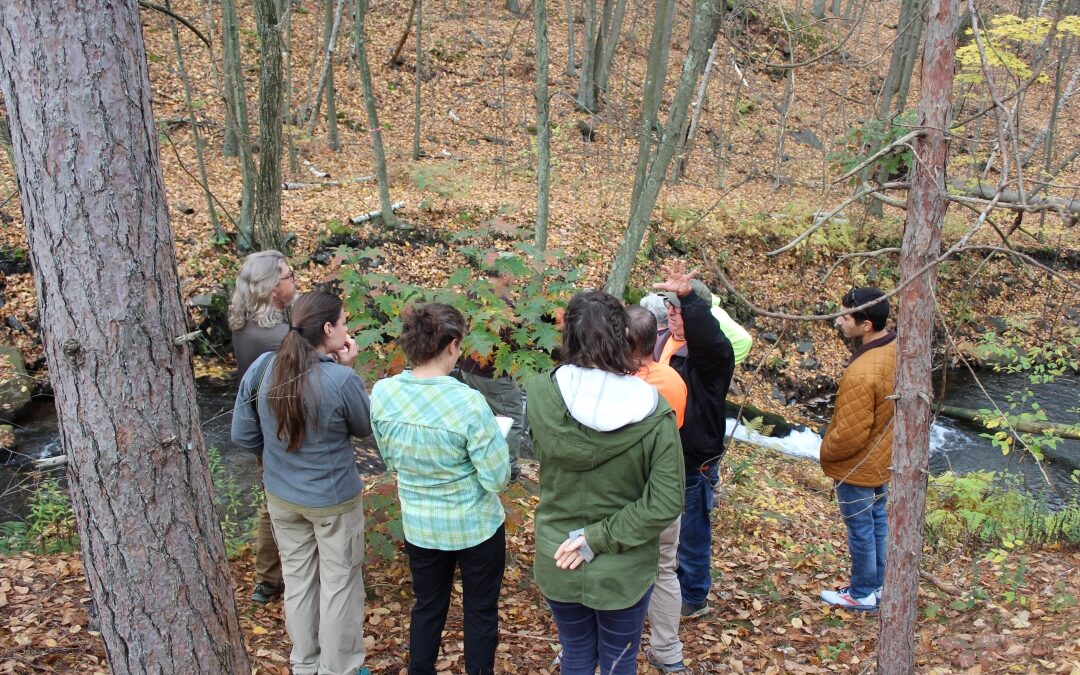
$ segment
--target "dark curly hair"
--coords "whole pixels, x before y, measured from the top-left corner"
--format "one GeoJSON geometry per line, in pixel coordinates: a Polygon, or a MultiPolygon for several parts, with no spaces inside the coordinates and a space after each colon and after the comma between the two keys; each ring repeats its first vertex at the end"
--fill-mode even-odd
{"type": "Polygon", "coordinates": [[[585,368],[594,368],[617,374],[629,374],[637,371],[627,335],[627,315],[621,301],[606,292],[593,290],[577,294],[569,302],[564,317],[562,348],[563,362],[585,368]]]}
{"type": "Polygon", "coordinates": [[[408,307],[401,315],[404,329],[397,343],[414,366],[426,363],[437,356],[455,339],[460,340],[465,336],[465,321],[461,313],[453,307],[442,303],[428,303],[408,307]]]}

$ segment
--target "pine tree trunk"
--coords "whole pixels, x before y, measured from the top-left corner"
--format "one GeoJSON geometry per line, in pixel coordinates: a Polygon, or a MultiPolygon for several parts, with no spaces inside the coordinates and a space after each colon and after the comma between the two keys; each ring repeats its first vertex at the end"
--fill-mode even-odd
{"type": "Polygon", "coordinates": [[[237,147],[241,163],[241,201],[240,216],[238,226],[237,247],[242,253],[252,250],[254,243],[253,234],[255,167],[251,142],[246,97],[239,45],[235,0],[221,0],[224,65],[228,105],[232,109],[237,138],[237,147]]]}
{"type": "Polygon", "coordinates": [[[391,207],[392,203],[390,198],[386,162],[370,68],[366,52],[365,18],[369,0],[358,0],[356,8],[357,15],[355,20],[357,25],[355,51],[362,84],[364,101],[375,159],[382,221],[387,228],[397,229],[407,227],[398,220],[391,207]]]}
{"type": "Polygon", "coordinates": [[[259,112],[261,157],[257,181],[257,190],[255,204],[255,243],[259,250],[283,250],[284,244],[281,228],[281,178],[283,90],[281,35],[275,0],[255,0],[254,9],[259,31],[262,52],[261,57],[259,84],[259,112]]]}
{"type": "Polygon", "coordinates": [[[419,160],[421,153],[420,141],[421,127],[421,91],[423,56],[422,44],[423,16],[422,0],[416,0],[417,17],[416,22],[416,64],[414,78],[414,131],[412,157],[414,161],[419,160]]]}
{"type": "MultiPolygon", "coordinates": [[[[887,560],[878,653],[878,672],[885,675],[914,673],[914,643],[918,606],[919,571],[923,544],[924,513],[932,398],[931,361],[935,309],[934,288],[937,274],[935,267],[912,281],[898,294],[898,332],[892,471],[888,510],[887,560]]],[[[914,141],[914,152],[920,159],[913,168],[907,206],[907,219],[900,255],[901,283],[905,283],[940,254],[942,224],[947,210],[945,173],[948,153],[948,112],[951,104],[959,11],[959,0],[930,0],[927,17],[917,124],[925,133],[914,141]]]]}
{"type": "Polygon", "coordinates": [[[537,212],[534,245],[540,251],[546,250],[550,194],[550,131],[548,86],[549,64],[549,53],[547,29],[547,0],[534,0],[534,26],[536,47],[537,73],[536,95],[537,115],[537,156],[538,160],[537,177],[537,212]]]}
{"type": "MultiPolygon", "coordinates": [[[[714,11],[712,0],[695,0],[688,48],[666,123],[655,154],[649,162],[647,174],[641,187],[636,207],[630,214],[628,225],[605,286],[606,291],[618,297],[622,296],[669,165],[677,147],[678,137],[683,131],[695,85],[706,64],[710,48],[719,32],[723,14],[714,11]]],[[[644,121],[642,127],[642,138],[652,131],[644,121]]],[[[663,23],[658,16],[657,26],[663,23]]],[[[658,14],[662,5],[667,3],[659,3],[658,14]]],[[[650,84],[647,74],[647,90],[650,84]]],[[[650,54],[650,73],[652,59],[650,54]]]]}
{"type": "Polygon", "coordinates": [[[0,82],[12,131],[13,158],[38,294],[37,299],[72,500],[79,530],[86,578],[99,611],[103,645],[112,673],[184,672],[250,674],[240,630],[196,402],[189,346],[174,346],[173,338],[188,331],[181,298],[151,103],[147,64],[137,3],[108,0],[7,0],[0,15],[0,82]]]}

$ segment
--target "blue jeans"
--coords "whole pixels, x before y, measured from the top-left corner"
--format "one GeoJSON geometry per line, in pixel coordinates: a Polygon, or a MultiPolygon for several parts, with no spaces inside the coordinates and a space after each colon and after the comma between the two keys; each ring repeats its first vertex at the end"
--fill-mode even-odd
{"type": "Polygon", "coordinates": [[[630,607],[620,610],[594,610],[578,603],[569,603],[547,600],[557,627],[562,648],[561,675],[593,675],[598,664],[603,675],[634,675],[637,671],[636,659],[640,648],[641,637],[652,591],[651,586],[642,599],[630,607]]]}
{"type": "Polygon", "coordinates": [[[683,603],[696,606],[704,603],[712,585],[711,566],[711,512],[714,502],[714,487],[719,483],[718,462],[714,462],[705,469],[691,471],[686,474],[684,509],[682,516],[678,550],[678,567],[676,571],[679,580],[683,603]]]}
{"type": "Polygon", "coordinates": [[[852,564],[849,592],[854,598],[865,598],[883,585],[886,554],[887,522],[886,507],[888,490],[886,485],[875,487],[861,487],[838,482],[835,487],[840,510],[847,530],[847,542],[852,564]]]}

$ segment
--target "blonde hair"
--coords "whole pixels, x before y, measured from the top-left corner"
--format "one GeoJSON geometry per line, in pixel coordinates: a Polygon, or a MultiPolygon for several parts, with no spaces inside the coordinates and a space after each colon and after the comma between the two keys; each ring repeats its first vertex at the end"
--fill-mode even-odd
{"type": "Polygon", "coordinates": [[[281,279],[280,262],[285,259],[281,252],[274,250],[268,250],[250,254],[245,258],[236,280],[236,285],[230,303],[228,317],[230,330],[239,330],[249,321],[254,321],[261,327],[269,328],[282,322],[282,311],[275,306],[272,297],[273,290],[281,279]]]}

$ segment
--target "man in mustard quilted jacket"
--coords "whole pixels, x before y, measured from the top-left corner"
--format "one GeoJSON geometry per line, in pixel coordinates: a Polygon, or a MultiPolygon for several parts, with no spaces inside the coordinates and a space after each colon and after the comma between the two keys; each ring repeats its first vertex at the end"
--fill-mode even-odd
{"type": "Polygon", "coordinates": [[[847,309],[869,306],[836,319],[835,324],[846,337],[859,342],[842,377],[836,397],[834,414],[821,444],[820,461],[824,473],[835,481],[835,491],[847,532],[847,541],[852,563],[849,586],[821,592],[821,599],[831,605],[858,610],[873,610],[878,606],[884,577],[887,527],[886,504],[892,451],[893,391],[897,334],[886,329],[889,310],[887,300],[871,304],[885,295],[879,288],[861,287],[850,290],[841,301],[847,309]]]}

